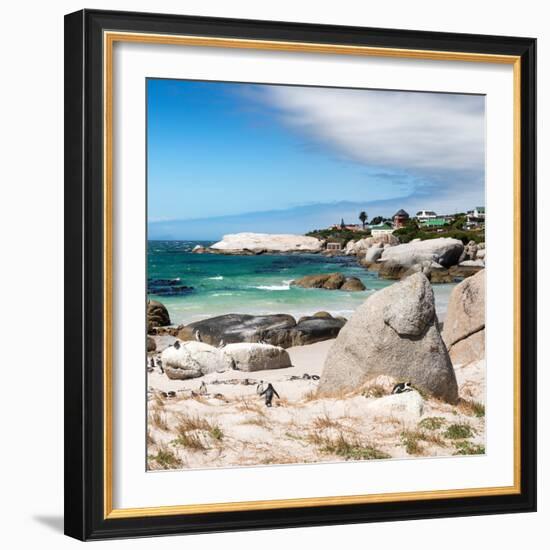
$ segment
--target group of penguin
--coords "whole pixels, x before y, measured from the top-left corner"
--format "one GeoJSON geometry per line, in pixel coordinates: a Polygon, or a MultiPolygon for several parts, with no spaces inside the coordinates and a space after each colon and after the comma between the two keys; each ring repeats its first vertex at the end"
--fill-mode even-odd
{"type": "Polygon", "coordinates": [[[163,361],[159,358],[156,359],[152,356],[151,355],[149,365],[147,369],[148,373],[149,373],[153,372],[156,367],[158,367],[160,371],[161,374],[164,374],[164,370],[162,362],[163,361]]]}
{"type": "MultiPolygon", "coordinates": [[[[261,397],[265,397],[265,403],[267,407],[272,407],[272,400],[275,395],[279,400],[281,398],[271,383],[265,383],[264,381],[260,381],[256,388],[256,393],[261,397]]],[[[392,390],[392,394],[398,394],[413,391],[413,389],[411,382],[403,382],[395,385],[392,390]]],[[[157,359],[156,364],[154,357],[150,357],[150,363],[149,372],[152,372],[157,365],[162,375],[164,374],[164,370],[161,359],[157,359]]],[[[208,393],[206,383],[202,381],[199,391],[200,396],[208,393]]],[[[195,339],[200,342],[203,342],[199,331],[198,329],[195,333],[195,339]]],[[[304,375],[303,378],[308,379],[319,379],[318,375],[304,375]]],[[[179,341],[175,340],[174,347],[179,350],[180,345],[179,341]]],[[[219,347],[223,347],[223,340],[222,340],[219,347]]]]}

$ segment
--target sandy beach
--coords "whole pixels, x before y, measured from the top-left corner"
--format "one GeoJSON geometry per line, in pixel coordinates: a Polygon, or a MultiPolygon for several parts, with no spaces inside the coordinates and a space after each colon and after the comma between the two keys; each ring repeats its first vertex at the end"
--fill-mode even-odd
{"type": "Polygon", "coordinates": [[[456,369],[460,400],[456,406],[413,392],[390,396],[395,380],[382,375],[356,391],[338,398],[317,398],[318,381],[307,377],[320,376],[325,357],[334,340],[288,349],[293,367],[257,372],[226,371],[188,380],[171,380],[156,370],[149,374],[149,401],[148,466],[151,470],[165,469],[230,467],[259,465],[436,456],[484,452],[485,430],[484,422],[485,364],[483,360],[456,369]],[[255,388],[260,381],[271,382],[281,398],[275,397],[271,408],[267,407],[255,388]],[[165,396],[169,392],[176,392],[173,397],[165,396]]]}

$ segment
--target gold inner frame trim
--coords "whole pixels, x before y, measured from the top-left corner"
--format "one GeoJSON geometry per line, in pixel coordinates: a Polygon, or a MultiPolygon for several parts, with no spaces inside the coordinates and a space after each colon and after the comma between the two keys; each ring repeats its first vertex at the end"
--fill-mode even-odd
{"type": "Polygon", "coordinates": [[[205,513],[376,503],[519,494],[521,490],[520,373],[521,334],[520,329],[521,311],[520,307],[521,225],[520,193],[521,189],[521,67],[520,56],[388,48],[276,41],[105,31],[103,36],[104,106],[104,369],[104,518],[109,519],[179,515],[205,513]],[[339,496],[217,503],[117,509],[113,509],[113,448],[112,444],[113,400],[112,378],[113,374],[112,352],[113,228],[113,45],[118,42],[247,49],[327,54],[504,64],[513,64],[514,126],[514,222],[517,229],[514,239],[514,417],[513,422],[514,444],[514,483],[510,486],[339,496]]]}

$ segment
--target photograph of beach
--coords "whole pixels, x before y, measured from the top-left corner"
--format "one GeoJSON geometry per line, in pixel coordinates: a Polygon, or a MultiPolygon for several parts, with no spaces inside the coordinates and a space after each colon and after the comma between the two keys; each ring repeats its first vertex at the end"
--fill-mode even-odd
{"type": "Polygon", "coordinates": [[[479,95],[158,79],[147,79],[147,329],[144,360],[147,378],[147,469],[151,471],[485,455],[485,222],[485,99],[479,95]]]}

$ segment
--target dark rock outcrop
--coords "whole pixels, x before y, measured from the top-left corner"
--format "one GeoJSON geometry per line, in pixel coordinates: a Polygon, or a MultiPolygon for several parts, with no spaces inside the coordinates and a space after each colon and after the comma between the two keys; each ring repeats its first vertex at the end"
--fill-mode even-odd
{"type": "Polygon", "coordinates": [[[348,277],[344,283],[340,288],[340,290],[347,291],[362,291],[366,289],[365,285],[362,282],[359,278],[355,277],[348,277]]]}
{"type": "Polygon", "coordinates": [[[171,323],[168,311],[165,306],[161,303],[157,301],[149,300],[147,304],[147,321],[148,333],[151,329],[159,327],[169,326],[171,323]]]}
{"type": "Polygon", "coordinates": [[[194,290],[193,287],[181,284],[180,279],[161,279],[149,278],[147,282],[147,293],[159,296],[179,296],[189,294],[194,290]]]}
{"type": "Polygon", "coordinates": [[[341,273],[337,272],[335,273],[331,273],[308,275],[296,280],[292,281],[291,285],[303,288],[314,288],[332,290],[362,291],[366,289],[363,283],[356,277],[346,277],[341,273]]]}
{"type": "Polygon", "coordinates": [[[303,345],[334,338],[345,324],[345,320],[328,317],[304,317],[297,323],[292,316],[283,314],[259,316],[240,314],[228,314],[192,323],[186,326],[179,332],[178,337],[185,341],[195,340],[198,330],[201,341],[217,347],[222,342],[226,344],[245,342],[261,342],[286,348],[296,345],[303,345]]]}

